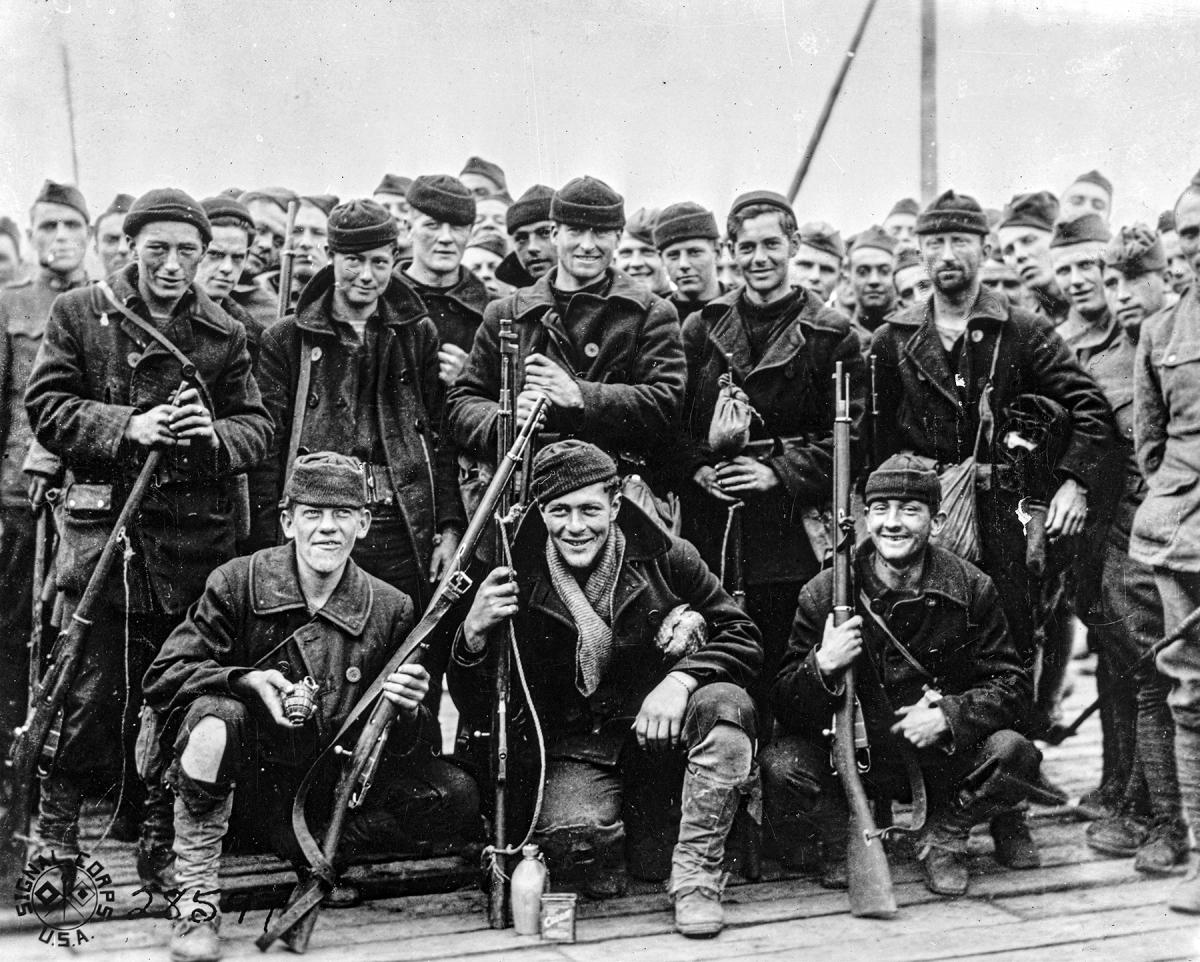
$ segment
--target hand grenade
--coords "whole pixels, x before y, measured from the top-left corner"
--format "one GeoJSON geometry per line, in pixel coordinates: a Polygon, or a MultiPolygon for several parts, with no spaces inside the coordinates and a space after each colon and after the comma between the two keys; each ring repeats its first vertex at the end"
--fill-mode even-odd
{"type": "Polygon", "coordinates": [[[285,715],[294,726],[301,726],[314,714],[316,707],[316,696],[318,689],[317,683],[310,677],[305,677],[302,681],[294,685],[290,691],[284,696],[283,705],[285,715]]]}

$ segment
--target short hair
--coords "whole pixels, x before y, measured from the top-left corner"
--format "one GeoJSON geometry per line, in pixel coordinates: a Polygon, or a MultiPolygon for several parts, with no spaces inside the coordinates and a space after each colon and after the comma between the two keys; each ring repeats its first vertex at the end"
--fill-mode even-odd
{"type": "Polygon", "coordinates": [[[230,216],[220,216],[209,219],[212,227],[235,227],[243,229],[246,232],[248,243],[253,244],[255,237],[255,231],[246,226],[246,222],[242,219],[230,216]]]}
{"type": "Polygon", "coordinates": [[[794,213],[787,211],[776,205],[763,203],[748,205],[730,214],[727,219],[726,232],[731,243],[736,241],[742,225],[748,220],[769,213],[779,214],[781,228],[786,236],[792,236],[798,229],[798,224],[794,213]]]}

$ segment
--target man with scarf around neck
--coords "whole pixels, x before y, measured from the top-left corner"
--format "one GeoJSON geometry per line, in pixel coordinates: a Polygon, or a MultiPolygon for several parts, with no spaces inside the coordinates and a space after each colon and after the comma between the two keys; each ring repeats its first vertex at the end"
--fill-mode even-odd
{"type": "MultiPolygon", "coordinates": [[[[755,712],[746,688],[758,674],[762,659],[758,629],[722,588],[690,543],[670,536],[633,504],[620,498],[616,462],[593,444],[568,439],[544,447],[534,459],[531,489],[537,508],[527,512],[513,540],[513,568],[497,567],[482,581],[452,647],[449,683],[456,704],[472,724],[487,724],[492,688],[488,642],[506,641],[501,622],[511,617],[537,717],[546,735],[548,756],[544,802],[534,835],[558,869],[583,861],[588,891],[601,898],[621,893],[625,871],[656,880],[669,874],[663,840],[676,840],[669,867],[677,930],[690,937],[711,937],[722,928],[722,860],[727,836],[743,795],[757,783],[754,765],[755,712]]],[[[528,797],[514,808],[513,837],[525,833],[538,768],[529,711],[514,706],[512,741],[528,797]]]]}
{"type": "MultiPolygon", "coordinates": [[[[859,341],[845,316],[824,307],[810,289],[791,286],[789,270],[799,245],[795,214],[784,197],[769,191],[752,191],[734,200],[726,229],[747,286],[716,299],[688,318],[682,330],[688,367],[681,457],[676,460],[683,476],[678,485],[684,509],[684,536],[694,541],[709,567],[723,571],[722,550],[741,552],[748,612],[763,633],[765,660],[762,685],[768,684],[785,646],[799,588],[819,571],[823,559],[815,555],[804,526],[805,511],[828,504],[831,488],[833,411],[832,377],[839,360],[851,377],[853,432],[856,437],[863,413],[866,381],[859,341]],[[709,431],[724,375],[730,375],[757,412],[746,451],[730,456],[715,452],[709,444],[709,431]],[[743,502],[740,545],[724,545],[727,513],[737,501],[743,502]]],[[[755,691],[760,713],[765,708],[765,690],[755,691]]]]}

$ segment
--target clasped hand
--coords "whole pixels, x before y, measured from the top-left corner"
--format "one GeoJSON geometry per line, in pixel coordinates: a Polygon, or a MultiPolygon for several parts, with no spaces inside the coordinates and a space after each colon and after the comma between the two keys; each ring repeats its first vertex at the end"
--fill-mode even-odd
{"type": "Polygon", "coordinates": [[[198,390],[194,387],[184,390],[178,397],[175,404],[166,403],[157,405],[145,412],[133,415],[125,427],[124,438],[142,446],[189,444],[194,441],[211,448],[216,446],[217,439],[211,414],[201,401],[198,390]]]}

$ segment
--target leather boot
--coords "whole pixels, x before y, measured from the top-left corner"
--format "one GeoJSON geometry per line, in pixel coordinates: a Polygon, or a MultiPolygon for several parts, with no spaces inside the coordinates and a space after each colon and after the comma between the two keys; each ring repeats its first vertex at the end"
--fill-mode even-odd
{"type": "Polygon", "coordinates": [[[959,898],[967,893],[969,880],[967,862],[967,842],[971,821],[960,813],[945,813],[937,816],[930,815],[930,821],[923,834],[919,858],[923,868],[926,887],[935,894],[959,898]]]}
{"type": "Polygon", "coordinates": [[[137,852],[137,872],[143,885],[148,891],[165,893],[174,891],[179,887],[175,876],[174,831],[174,802],[170,790],[161,784],[156,784],[146,792],[143,804],[137,852]]]}
{"type": "Polygon", "coordinates": [[[1015,869],[1032,869],[1040,867],[1041,861],[1039,850],[1030,832],[1025,812],[1019,808],[1013,808],[1002,812],[992,818],[990,828],[994,843],[994,857],[999,864],[1015,869]]]}
{"type": "Polygon", "coordinates": [[[723,911],[720,905],[725,844],[738,809],[743,790],[748,786],[723,784],[690,766],[684,780],[679,838],[672,855],[672,873],[669,890],[675,903],[675,922],[677,930],[687,937],[704,938],[715,936],[723,926],[723,911]]]}
{"type": "Polygon", "coordinates": [[[220,920],[219,905],[220,889],[218,875],[222,843],[227,832],[233,803],[232,785],[222,786],[199,783],[187,778],[180,780],[179,793],[174,805],[175,838],[174,843],[176,882],[181,891],[199,893],[195,897],[213,908],[186,913],[175,922],[170,948],[172,962],[215,962],[220,958],[219,929],[220,920]]]}

